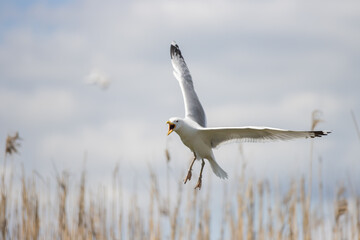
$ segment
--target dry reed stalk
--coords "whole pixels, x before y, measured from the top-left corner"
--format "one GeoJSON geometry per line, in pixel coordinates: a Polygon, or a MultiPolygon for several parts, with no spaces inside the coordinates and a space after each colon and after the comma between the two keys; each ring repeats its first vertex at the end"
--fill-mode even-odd
{"type": "Polygon", "coordinates": [[[149,238],[150,240],[154,240],[156,239],[156,235],[154,223],[154,200],[155,196],[154,183],[153,180],[151,185],[150,192],[150,196],[149,213],[149,218],[148,222],[149,226],[149,238]]]}
{"type": "Polygon", "coordinates": [[[14,214],[14,218],[13,218],[15,222],[12,231],[12,235],[13,239],[21,239],[21,230],[19,212],[18,200],[16,197],[15,201],[16,205],[15,203],[14,214]]]}
{"type": "Polygon", "coordinates": [[[202,204],[200,204],[199,213],[199,218],[200,218],[198,223],[197,226],[198,226],[197,229],[196,239],[198,240],[202,240],[204,239],[203,226],[203,222],[201,218],[202,218],[203,214],[203,209],[202,204]]]}
{"type": "MultiPolygon", "coordinates": [[[[277,218],[278,219],[276,222],[276,232],[273,234],[276,234],[276,239],[281,240],[283,239],[283,234],[286,224],[285,216],[284,211],[284,210],[282,207],[283,205],[280,198],[282,196],[276,196],[278,197],[276,200],[276,205],[275,203],[277,218]],[[281,227],[278,227],[279,226],[281,227]]],[[[285,198],[286,200],[286,197],[285,198]]]]}
{"type": "Polygon", "coordinates": [[[137,239],[141,240],[142,239],[146,239],[145,235],[146,236],[144,228],[143,216],[141,214],[141,210],[138,204],[136,195],[134,195],[133,197],[132,195],[131,205],[129,215],[128,223],[129,239],[137,239]]]}
{"type": "Polygon", "coordinates": [[[77,226],[76,235],[78,239],[83,238],[81,239],[85,239],[85,229],[86,225],[85,220],[85,170],[83,170],[81,174],[79,198],[78,199],[78,209],[77,226]]]}
{"type": "Polygon", "coordinates": [[[21,239],[38,239],[40,231],[39,205],[38,197],[36,192],[36,188],[35,179],[30,180],[26,181],[25,176],[24,170],[22,167],[22,176],[21,180],[22,184],[22,193],[21,191],[22,199],[22,220],[21,229],[19,233],[21,239]]]}
{"type": "Polygon", "coordinates": [[[271,203],[269,203],[268,208],[268,213],[269,219],[272,219],[270,220],[268,221],[267,230],[267,235],[269,239],[274,239],[274,230],[273,223],[272,218],[273,220],[274,219],[273,212],[271,205],[271,203]]]}
{"type": "Polygon", "coordinates": [[[167,194],[166,203],[167,209],[171,210],[170,209],[170,201],[171,203],[170,194],[170,181],[169,177],[170,175],[170,161],[171,159],[170,154],[167,148],[166,148],[165,152],[166,158],[166,186],[167,194]]]}
{"type": "Polygon", "coordinates": [[[7,235],[8,224],[6,210],[7,212],[7,198],[5,190],[2,187],[1,193],[0,210],[0,223],[1,233],[2,239],[6,239],[7,235]]]}
{"type": "Polygon", "coordinates": [[[259,224],[258,230],[257,239],[262,240],[263,240],[265,236],[264,237],[263,219],[263,207],[264,189],[264,182],[262,181],[260,181],[257,186],[258,187],[259,203],[258,220],[258,226],[259,224]]]}
{"type": "Polygon", "coordinates": [[[358,195],[356,198],[356,211],[355,215],[356,219],[356,229],[357,239],[360,240],[360,198],[358,195]]]}
{"type": "Polygon", "coordinates": [[[248,198],[246,196],[245,181],[245,174],[246,164],[245,159],[243,155],[243,150],[242,148],[243,147],[239,148],[241,153],[244,160],[242,166],[242,170],[241,175],[239,181],[237,192],[237,224],[233,223],[234,219],[233,218],[231,219],[232,233],[232,239],[243,239],[244,233],[244,214],[246,206],[246,201],[244,201],[248,198]],[[236,224],[236,229],[235,227],[236,224]]]}
{"type": "MultiPolygon", "coordinates": [[[[304,201],[306,203],[302,206],[307,208],[306,212],[308,212],[303,216],[306,216],[305,222],[307,222],[305,226],[307,234],[303,235],[305,240],[310,240],[311,238],[311,227],[310,229],[311,222],[310,213],[311,205],[312,187],[313,167],[313,155],[314,143],[314,139],[311,139],[310,146],[310,159],[309,176],[308,191],[307,196],[304,201]]],[[[323,121],[321,117],[322,113],[320,110],[315,110],[312,112],[311,121],[311,131],[314,131],[316,127],[319,123],[323,121]]]]}
{"type": "Polygon", "coordinates": [[[109,239],[108,234],[107,225],[108,227],[107,220],[107,212],[106,203],[108,202],[107,199],[106,189],[103,187],[102,187],[100,192],[99,193],[99,203],[98,212],[100,221],[101,233],[102,239],[109,239]]]}
{"type": "Polygon", "coordinates": [[[149,168],[151,181],[150,196],[149,215],[148,223],[149,225],[149,239],[153,239],[153,240],[157,239],[157,229],[155,229],[155,223],[154,208],[155,200],[157,200],[158,204],[159,212],[161,213],[160,207],[162,206],[159,203],[161,197],[160,196],[159,190],[158,187],[156,174],[153,172],[151,168],[149,168]]]}
{"type": "Polygon", "coordinates": [[[348,202],[344,195],[346,190],[344,186],[341,186],[338,190],[335,205],[335,213],[334,211],[335,219],[334,234],[336,238],[341,239],[346,239],[345,234],[346,236],[347,232],[343,230],[346,228],[346,219],[348,212],[348,202]],[[342,217],[345,217],[344,221],[340,221],[342,217]]]}
{"type": "Polygon", "coordinates": [[[255,210],[255,202],[253,186],[253,182],[254,181],[250,180],[247,185],[246,195],[247,203],[246,211],[248,227],[247,228],[247,240],[251,240],[255,239],[255,230],[254,226],[255,210]]]}
{"type": "MultiPolygon", "coordinates": [[[[244,235],[244,214],[245,204],[244,199],[246,199],[246,198],[242,189],[239,189],[237,195],[237,225],[236,222],[235,218],[231,213],[231,205],[229,204],[230,219],[231,233],[231,238],[234,239],[242,239],[244,235]]],[[[243,185],[242,179],[241,181],[240,179],[240,184],[243,185]]]]}
{"type": "MultiPolygon", "coordinates": [[[[198,202],[197,209],[199,217],[197,225],[198,226],[197,231],[196,239],[199,240],[209,240],[210,238],[210,218],[211,218],[209,206],[210,200],[210,184],[209,184],[207,190],[205,197],[201,197],[198,202]]],[[[208,183],[211,183],[209,179],[208,183]]]]}
{"type": "MultiPolygon", "coordinates": [[[[323,219],[324,217],[324,208],[323,191],[323,185],[322,168],[322,159],[320,156],[319,161],[319,167],[318,171],[319,181],[319,190],[318,188],[319,196],[319,202],[318,209],[320,213],[320,219],[323,219]]],[[[323,221],[320,222],[320,223],[322,239],[325,239],[325,227],[323,221]]]]}
{"type": "Polygon", "coordinates": [[[210,240],[210,224],[211,220],[210,201],[211,185],[211,175],[208,175],[209,177],[207,192],[203,205],[204,205],[204,210],[203,219],[202,217],[204,224],[204,240],[210,240]]]}
{"type": "Polygon", "coordinates": [[[116,232],[116,223],[117,205],[117,201],[115,201],[115,195],[117,191],[117,178],[119,169],[119,165],[117,163],[113,171],[112,178],[112,191],[111,208],[111,212],[110,210],[111,215],[110,234],[110,238],[114,240],[117,239],[118,239],[116,232]]]}
{"type": "Polygon", "coordinates": [[[118,229],[118,239],[121,240],[124,238],[123,225],[124,211],[123,202],[122,183],[122,182],[119,176],[119,169],[117,164],[117,169],[114,174],[114,186],[116,186],[116,181],[117,183],[118,195],[118,201],[120,205],[118,215],[118,225],[117,223],[118,229]],[[117,181],[116,180],[117,178],[117,181]]]}
{"type": "Polygon", "coordinates": [[[292,240],[296,240],[297,238],[298,233],[297,232],[297,224],[296,219],[297,221],[296,212],[297,197],[296,190],[296,186],[295,182],[292,182],[287,198],[288,198],[286,205],[287,205],[288,221],[289,232],[289,236],[288,239],[292,240]]]}
{"type": "Polygon", "coordinates": [[[227,205],[228,199],[227,188],[227,184],[224,183],[223,191],[224,191],[223,195],[222,210],[220,226],[220,235],[219,240],[224,240],[225,234],[225,229],[227,222],[228,217],[227,214],[227,205]]]}
{"type": "Polygon", "coordinates": [[[274,234],[274,230],[273,221],[272,221],[275,217],[273,213],[271,198],[271,192],[269,182],[265,181],[265,190],[266,195],[268,198],[267,203],[268,221],[266,233],[267,233],[266,235],[268,239],[275,239],[274,234]]]}
{"type": "Polygon", "coordinates": [[[155,238],[156,240],[160,240],[162,239],[161,224],[160,220],[158,219],[157,225],[155,238]]]}
{"type": "Polygon", "coordinates": [[[311,230],[310,221],[310,208],[308,198],[307,199],[305,188],[306,188],[305,184],[305,180],[303,177],[301,180],[301,189],[300,198],[302,209],[302,222],[303,232],[303,236],[305,240],[310,240],[311,238],[311,233],[310,228],[311,230]]]}
{"type": "Polygon", "coordinates": [[[99,239],[99,234],[97,230],[96,223],[97,219],[95,218],[97,217],[95,213],[95,204],[93,199],[91,197],[89,205],[89,213],[90,231],[90,235],[91,235],[93,239],[99,239]]]}
{"type": "MultiPolygon", "coordinates": [[[[237,232],[238,230],[236,226],[238,222],[236,222],[235,216],[234,215],[232,210],[231,209],[233,208],[230,201],[227,203],[226,210],[226,215],[228,219],[227,222],[229,223],[230,231],[230,239],[237,239],[237,232]]],[[[238,221],[239,221],[239,219],[237,220],[238,221]]]]}
{"type": "Polygon", "coordinates": [[[198,191],[188,188],[187,195],[187,205],[185,213],[186,213],[185,228],[185,232],[187,233],[187,237],[186,235],[185,239],[193,239],[193,233],[195,232],[196,220],[196,213],[197,199],[198,191]]]}
{"type": "Polygon", "coordinates": [[[59,236],[63,239],[69,239],[69,234],[67,220],[66,202],[68,194],[68,182],[69,174],[65,171],[63,171],[60,177],[58,174],[57,179],[59,198],[59,203],[58,218],[59,236]]]}
{"type": "Polygon", "coordinates": [[[208,205],[206,205],[205,208],[203,216],[204,224],[204,238],[202,239],[206,240],[210,240],[210,229],[211,213],[208,205]]]}
{"type": "Polygon", "coordinates": [[[178,189],[178,196],[177,201],[173,212],[170,209],[170,216],[171,234],[171,240],[175,240],[177,235],[178,235],[178,228],[179,224],[180,224],[178,220],[179,216],[180,206],[181,208],[182,192],[183,186],[182,182],[179,182],[178,189]]]}
{"type": "MultiPolygon", "coordinates": [[[[26,183],[24,174],[24,170],[23,169],[22,180],[21,178],[22,186],[22,227],[21,236],[25,239],[28,234],[27,215],[29,212],[28,196],[26,183]]],[[[6,239],[5,237],[4,239],[6,239]]]]}
{"type": "Polygon", "coordinates": [[[1,196],[0,203],[0,227],[1,235],[2,239],[7,239],[9,217],[7,215],[7,209],[11,208],[10,201],[9,203],[9,198],[11,198],[12,184],[13,179],[12,168],[9,181],[7,182],[6,174],[7,168],[7,157],[12,155],[18,153],[19,149],[21,145],[19,142],[21,139],[17,131],[13,136],[9,135],[7,136],[6,140],[4,156],[4,160],[3,171],[1,177],[1,185],[0,192],[1,196]]]}

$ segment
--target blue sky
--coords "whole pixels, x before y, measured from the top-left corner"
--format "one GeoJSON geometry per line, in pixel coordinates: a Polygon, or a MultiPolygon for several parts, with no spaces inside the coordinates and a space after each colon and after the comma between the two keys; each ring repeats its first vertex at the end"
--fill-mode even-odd
{"type": "MultiPolygon", "coordinates": [[[[179,86],[172,74],[169,52],[170,43],[174,40],[178,43],[191,71],[196,89],[207,114],[208,126],[264,126],[300,130],[310,129],[312,110],[320,109],[324,120],[317,129],[334,130],[328,137],[315,140],[314,159],[322,158],[326,186],[329,190],[349,179],[355,183],[359,182],[359,144],[350,113],[352,109],[360,122],[360,67],[360,4],[355,1],[217,1],[159,1],[147,1],[33,1],[1,2],[0,8],[0,145],[4,146],[6,135],[18,131],[23,139],[20,155],[15,157],[18,164],[22,162],[29,173],[34,169],[44,176],[53,175],[53,163],[60,169],[67,169],[75,175],[82,169],[84,153],[87,157],[86,168],[94,183],[107,182],[116,164],[120,164],[124,179],[128,179],[130,185],[135,176],[145,176],[142,182],[148,179],[148,164],[164,178],[165,161],[164,150],[168,147],[172,157],[171,167],[174,174],[174,181],[181,179],[192,155],[182,144],[177,135],[166,136],[167,128],[165,123],[170,117],[183,115],[183,103],[179,86]],[[88,77],[94,70],[111,81],[107,90],[86,83],[88,77]]],[[[308,174],[310,141],[298,140],[265,144],[244,144],[248,175],[278,181],[285,181],[308,174]]],[[[238,144],[232,144],[215,151],[218,163],[229,173],[230,181],[238,169],[233,168],[239,164],[238,144]]],[[[211,181],[221,187],[222,181],[213,176],[211,181]]]]}

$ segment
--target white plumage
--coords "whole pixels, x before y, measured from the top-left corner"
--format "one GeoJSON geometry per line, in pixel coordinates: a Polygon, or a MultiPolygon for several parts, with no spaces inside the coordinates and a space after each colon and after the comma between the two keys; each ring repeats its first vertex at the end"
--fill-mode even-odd
{"type": "Polygon", "coordinates": [[[187,176],[184,181],[184,183],[191,179],[191,171],[193,163],[197,159],[202,160],[202,166],[197,184],[195,188],[201,188],[202,171],[205,164],[204,159],[208,160],[215,175],[223,179],[227,178],[227,173],[219,166],[214,157],[212,149],[217,147],[224,143],[231,141],[248,141],[252,142],[282,140],[288,140],[298,138],[311,138],[320,137],[329,133],[328,131],[295,131],[264,127],[248,127],[206,128],[206,118],[205,113],[194,89],[192,78],[179,48],[175,42],[172,42],[170,49],[171,60],[174,70],[173,72],[180,85],[183,96],[185,108],[185,118],[170,118],[167,122],[169,126],[168,134],[174,131],[179,135],[182,141],[194,154],[194,159],[190,166],[187,176]]]}

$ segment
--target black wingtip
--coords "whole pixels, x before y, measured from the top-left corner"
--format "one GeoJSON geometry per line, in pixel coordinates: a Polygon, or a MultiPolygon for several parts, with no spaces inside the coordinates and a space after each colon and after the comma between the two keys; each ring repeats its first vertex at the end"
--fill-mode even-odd
{"type": "Polygon", "coordinates": [[[182,55],[178,45],[177,45],[175,41],[174,40],[171,44],[170,51],[170,55],[172,60],[174,55],[175,56],[176,55],[181,57],[182,59],[182,55]]]}
{"type": "Polygon", "coordinates": [[[325,136],[331,133],[331,131],[313,131],[314,135],[310,137],[312,138],[325,136]]]}

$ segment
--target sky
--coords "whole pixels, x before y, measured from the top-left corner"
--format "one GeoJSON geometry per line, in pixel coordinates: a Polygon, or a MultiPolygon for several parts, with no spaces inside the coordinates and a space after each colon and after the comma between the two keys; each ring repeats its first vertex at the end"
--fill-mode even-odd
{"type": "MultiPolygon", "coordinates": [[[[172,74],[169,50],[172,40],[178,43],[192,75],[196,90],[207,115],[208,126],[264,126],[297,130],[309,130],[311,126],[311,115],[314,110],[320,110],[323,121],[316,128],[333,131],[329,136],[314,140],[314,171],[318,171],[320,158],[326,190],[330,191],[342,183],[352,182],[358,194],[360,190],[359,141],[351,114],[351,110],[360,124],[360,67],[360,5],[358,1],[284,0],[226,1],[95,1],[49,1],[0,1],[0,146],[4,146],[7,135],[18,131],[22,139],[20,153],[13,157],[17,165],[23,164],[26,172],[35,171],[42,176],[54,176],[55,170],[66,170],[78,178],[85,164],[89,181],[97,184],[108,181],[114,168],[118,164],[126,186],[141,185],[148,181],[149,167],[159,174],[160,179],[165,177],[166,162],[164,153],[167,148],[171,156],[171,167],[173,182],[182,179],[192,156],[176,134],[167,135],[166,121],[171,117],[185,115],[180,87],[172,74]],[[94,84],[97,80],[106,82],[106,86],[94,84]]],[[[286,182],[309,173],[311,140],[294,141],[256,144],[247,142],[241,145],[244,158],[240,155],[239,144],[230,144],[214,151],[219,165],[229,174],[229,181],[239,174],[242,161],[246,160],[247,175],[276,182],[286,182]]],[[[212,175],[212,183],[220,188],[224,181],[212,175]]],[[[193,187],[197,183],[193,180],[186,187],[193,187]]],[[[206,165],[205,174],[211,174],[210,168],[206,165]]]]}

